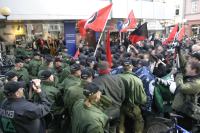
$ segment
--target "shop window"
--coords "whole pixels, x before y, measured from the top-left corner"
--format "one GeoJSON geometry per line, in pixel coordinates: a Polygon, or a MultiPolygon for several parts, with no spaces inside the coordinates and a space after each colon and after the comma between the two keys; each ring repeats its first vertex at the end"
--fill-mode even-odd
{"type": "Polygon", "coordinates": [[[179,15],[180,6],[178,5],[176,5],[175,8],[175,15],[179,15]]]}
{"type": "Polygon", "coordinates": [[[198,1],[192,1],[191,6],[191,13],[197,13],[197,7],[198,1]]]}

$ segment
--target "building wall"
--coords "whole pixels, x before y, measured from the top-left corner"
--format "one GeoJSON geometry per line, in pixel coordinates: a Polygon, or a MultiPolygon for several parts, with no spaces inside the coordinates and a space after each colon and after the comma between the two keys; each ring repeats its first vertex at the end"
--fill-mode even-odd
{"type": "Polygon", "coordinates": [[[185,15],[185,19],[187,19],[186,26],[187,24],[187,28],[185,30],[185,34],[190,35],[188,36],[192,36],[192,27],[195,25],[200,26],[200,0],[198,0],[197,9],[197,13],[191,13],[191,5],[192,1],[190,0],[186,0],[186,6],[185,15]]]}
{"type": "MultiPolygon", "coordinates": [[[[0,0],[0,8],[4,6],[8,6],[11,10],[11,14],[8,18],[8,20],[70,20],[85,19],[89,18],[92,14],[93,13],[102,8],[110,4],[110,0],[55,0],[57,1],[51,0],[0,0]]],[[[133,8],[136,19],[137,18],[158,19],[173,19],[174,15],[174,11],[168,10],[174,7],[174,5],[172,4],[160,3],[143,1],[125,0],[112,0],[113,4],[112,12],[110,17],[115,18],[127,18],[128,14],[133,8]]],[[[0,18],[4,18],[4,17],[0,15],[0,18]]]]}

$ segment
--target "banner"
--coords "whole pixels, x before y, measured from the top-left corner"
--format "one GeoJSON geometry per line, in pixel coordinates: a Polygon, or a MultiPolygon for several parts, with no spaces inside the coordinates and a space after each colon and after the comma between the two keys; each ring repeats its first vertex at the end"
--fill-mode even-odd
{"type": "Polygon", "coordinates": [[[173,94],[175,90],[176,86],[175,82],[174,81],[174,77],[172,72],[169,73],[169,74],[164,77],[160,78],[155,78],[155,84],[154,97],[154,101],[156,108],[157,113],[164,113],[169,111],[172,110],[171,106],[174,96],[174,94],[173,94]]]}
{"type": "Polygon", "coordinates": [[[142,67],[134,73],[137,74],[139,76],[142,81],[143,85],[143,87],[145,91],[147,98],[147,102],[144,104],[140,105],[140,109],[141,109],[143,115],[147,115],[151,113],[152,111],[152,107],[151,107],[153,100],[154,92],[155,82],[153,74],[151,72],[148,67],[144,66],[142,67]]]}
{"type": "Polygon", "coordinates": [[[64,23],[65,35],[66,47],[67,45],[68,49],[67,53],[72,55],[73,56],[75,55],[76,51],[76,34],[75,27],[75,23],[71,22],[73,23],[64,23]]]}

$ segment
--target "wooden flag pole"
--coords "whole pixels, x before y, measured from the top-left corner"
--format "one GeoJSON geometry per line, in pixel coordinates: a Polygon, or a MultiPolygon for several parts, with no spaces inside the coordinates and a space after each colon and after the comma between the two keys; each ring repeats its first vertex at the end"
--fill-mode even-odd
{"type": "MultiPolygon", "coordinates": [[[[99,43],[100,41],[104,30],[108,20],[109,15],[110,17],[110,12],[108,16],[105,24],[102,32],[98,41],[94,54],[95,57],[97,49],[99,45],[99,43]]],[[[112,6],[110,11],[111,13],[112,8],[112,6]]]]}

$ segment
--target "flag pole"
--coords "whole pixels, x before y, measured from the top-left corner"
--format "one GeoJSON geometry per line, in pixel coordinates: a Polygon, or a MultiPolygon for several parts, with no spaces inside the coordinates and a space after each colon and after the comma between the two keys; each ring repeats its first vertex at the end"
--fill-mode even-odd
{"type": "MultiPolygon", "coordinates": [[[[104,30],[108,20],[109,15],[110,17],[110,12],[108,16],[105,24],[102,32],[98,41],[94,54],[95,57],[97,49],[99,45],[99,43],[100,41],[104,30]]],[[[112,6],[110,11],[111,13],[112,8],[112,6]]]]}

